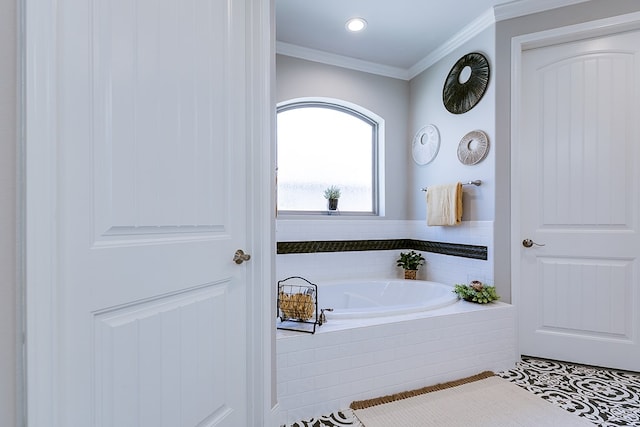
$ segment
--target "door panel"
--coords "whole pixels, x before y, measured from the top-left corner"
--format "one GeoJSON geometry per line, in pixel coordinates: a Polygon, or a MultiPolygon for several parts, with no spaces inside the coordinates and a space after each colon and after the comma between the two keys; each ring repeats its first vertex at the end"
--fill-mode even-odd
{"type": "Polygon", "coordinates": [[[627,261],[612,259],[590,259],[550,258],[538,257],[538,272],[540,279],[540,297],[539,302],[542,308],[539,331],[566,332],[594,338],[604,337],[631,340],[631,312],[628,307],[633,295],[630,281],[633,264],[627,261]],[[606,291],[601,290],[606,283],[606,291]]]}
{"type": "Polygon", "coordinates": [[[214,421],[226,417],[230,410],[224,391],[220,386],[225,380],[225,347],[218,342],[219,337],[224,337],[228,303],[228,283],[218,283],[120,307],[115,307],[94,314],[94,343],[95,365],[96,425],[113,426],[138,425],[161,426],[178,426],[215,425],[214,421]]]}
{"type": "Polygon", "coordinates": [[[638,232],[638,195],[640,191],[638,137],[638,89],[640,32],[630,32],[527,50],[522,53],[521,119],[518,145],[520,240],[529,238],[544,246],[520,247],[520,278],[519,282],[520,342],[522,354],[640,371],[640,285],[638,281],[638,258],[640,254],[640,238],[638,232]]]}
{"type": "Polygon", "coordinates": [[[58,54],[58,194],[58,286],[55,304],[58,374],[54,385],[59,426],[238,426],[247,424],[246,351],[246,266],[231,261],[236,248],[247,250],[245,156],[245,12],[243,2],[198,0],[172,1],[120,0],[111,2],[71,0],[60,2],[58,54]]]}
{"type": "Polygon", "coordinates": [[[232,55],[226,42],[233,34],[224,34],[225,16],[229,13],[226,3],[190,0],[183,2],[147,2],[141,1],[93,2],[93,25],[90,31],[90,98],[93,152],[94,211],[97,241],[124,240],[147,239],[177,233],[184,239],[196,233],[224,233],[230,212],[215,203],[229,198],[229,165],[232,150],[229,123],[233,110],[226,107],[238,96],[220,84],[227,74],[227,59],[232,55]]]}

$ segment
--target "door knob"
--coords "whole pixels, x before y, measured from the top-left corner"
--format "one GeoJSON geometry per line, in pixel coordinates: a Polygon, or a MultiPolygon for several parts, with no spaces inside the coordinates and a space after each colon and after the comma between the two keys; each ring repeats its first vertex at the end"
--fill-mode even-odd
{"type": "Polygon", "coordinates": [[[535,245],[538,246],[545,246],[545,244],[541,244],[537,243],[530,239],[525,239],[522,241],[522,245],[527,248],[530,248],[535,245]]]}
{"type": "Polygon", "coordinates": [[[237,264],[241,264],[245,261],[249,261],[251,257],[249,254],[244,253],[244,251],[240,249],[238,249],[235,253],[233,259],[233,261],[237,264]]]}

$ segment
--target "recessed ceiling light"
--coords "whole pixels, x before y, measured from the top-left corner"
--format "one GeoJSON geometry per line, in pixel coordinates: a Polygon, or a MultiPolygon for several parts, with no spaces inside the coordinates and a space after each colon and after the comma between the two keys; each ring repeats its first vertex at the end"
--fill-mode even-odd
{"type": "Polygon", "coordinates": [[[352,18],[347,21],[346,26],[346,27],[349,31],[356,32],[362,31],[367,25],[367,21],[362,18],[352,18]]]}

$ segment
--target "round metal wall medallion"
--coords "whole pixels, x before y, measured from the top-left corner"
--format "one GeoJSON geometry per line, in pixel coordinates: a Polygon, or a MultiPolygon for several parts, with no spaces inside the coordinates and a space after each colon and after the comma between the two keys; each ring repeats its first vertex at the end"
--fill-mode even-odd
{"type": "Polygon", "coordinates": [[[487,88],[489,80],[490,72],[489,64],[485,56],[479,53],[475,52],[466,55],[459,59],[454,65],[450,71],[445,81],[443,89],[443,102],[447,110],[454,114],[462,114],[472,109],[482,98],[487,88]]]}
{"type": "Polygon", "coordinates": [[[424,165],[433,161],[438,153],[440,145],[440,137],[438,129],[435,125],[427,125],[420,129],[415,136],[412,143],[412,155],[415,162],[419,165],[424,165]]]}
{"type": "Polygon", "coordinates": [[[489,148],[489,141],[487,136],[482,130],[475,130],[466,134],[461,140],[458,146],[457,153],[459,161],[466,165],[474,165],[482,161],[487,155],[489,148]]]}

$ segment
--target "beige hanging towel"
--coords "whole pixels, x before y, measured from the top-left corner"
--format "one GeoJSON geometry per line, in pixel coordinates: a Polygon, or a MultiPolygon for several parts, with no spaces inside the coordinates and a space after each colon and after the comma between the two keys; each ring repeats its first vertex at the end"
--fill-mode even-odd
{"type": "Polygon", "coordinates": [[[449,184],[429,186],[426,193],[427,211],[427,224],[430,226],[451,226],[461,224],[463,210],[462,203],[462,184],[459,182],[454,184],[449,184]]]}

